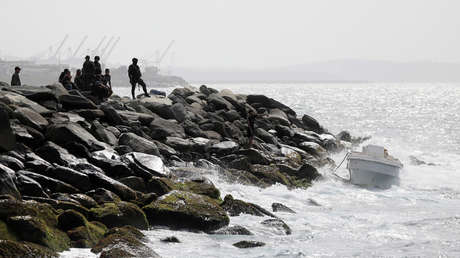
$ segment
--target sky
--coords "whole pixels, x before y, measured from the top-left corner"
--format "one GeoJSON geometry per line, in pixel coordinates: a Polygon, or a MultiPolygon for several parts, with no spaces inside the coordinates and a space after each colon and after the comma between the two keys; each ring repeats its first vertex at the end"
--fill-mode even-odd
{"type": "Polygon", "coordinates": [[[269,0],[133,0],[129,1],[109,0],[77,0],[1,0],[0,25],[1,36],[0,45],[0,57],[10,56],[29,57],[47,52],[50,46],[57,47],[67,33],[70,37],[63,50],[75,49],[85,35],[90,36],[83,49],[94,49],[103,36],[120,36],[120,41],[108,62],[129,64],[132,57],[155,60],[156,53],[165,49],[171,40],[176,41],[162,63],[174,66],[209,68],[213,67],[258,68],[281,66],[331,60],[352,59],[389,60],[401,62],[419,61],[460,62],[460,14],[460,0],[288,0],[279,1],[269,0]]]}

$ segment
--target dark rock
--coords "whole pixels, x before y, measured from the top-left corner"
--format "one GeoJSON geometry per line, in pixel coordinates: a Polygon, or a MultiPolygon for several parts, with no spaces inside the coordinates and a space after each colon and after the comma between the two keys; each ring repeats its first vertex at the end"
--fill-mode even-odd
{"type": "Polygon", "coordinates": [[[255,131],[255,135],[261,139],[265,142],[271,144],[273,144],[277,145],[278,143],[278,142],[275,136],[274,136],[263,129],[261,128],[257,128],[255,131]]]}
{"type": "Polygon", "coordinates": [[[88,175],[85,174],[75,170],[62,166],[57,165],[55,168],[52,168],[48,169],[45,173],[45,175],[69,184],[75,187],[81,191],[84,192],[91,190],[93,186],[92,185],[89,179],[88,175]]]}
{"type": "Polygon", "coordinates": [[[22,240],[34,243],[45,246],[53,250],[58,251],[62,251],[68,249],[70,246],[70,240],[67,235],[63,232],[55,228],[49,226],[46,222],[41,219],[34,216],[26,215],[21,216],[17,216],[9,217],[7,221],[8,227],[16,233],[19,237],[22,240]]]}
{"type": "Polygon", "coordinates": [[[281,110],[287,114],[291,114],[295,116],[296,114],[292,109],[285,105],[271,98],[269,98],[263,95],[248,95],[246,99],[247,103],[251,105],[255,104],[256,103],[260,103],[263,107],[267,108],[274,109],[276,108],[281,110]]]}
{"type": "Polygon", "coordinates": [[[104,113],[102,110],[98,109],[81,109],[77,110],[72,110],[80,116],[88,120],[93,120],[103,118],[105,114],[104,113]]]}
{"type": "Polygon", "coordinates": [[[176,137],[167,137],[165,143],[173,148],[178,151],[182,152],[186,152],[191,151],[192,147],[192,142],[191,142],[188,140],[182,138],[176,137]]]}
{"type": "Polygon", "coordinates": [[[111,191],[116,194],[123,200],[127,201],[134,200],[136,199],[136,195],[134,191],[132,189],[125,185],[99,172],[93,171],[86,171],[85,173],[88,175],[92,185],[107,189],[107,190],[111,191]]]}
{"type": "Polygon", "coordinates": [[[25,168],[30,171],[35,172],[40,172],[45,171],[52,166],[51,164],[37,155],[35,154],[27,154],[26,157],[27,160],[26,161],[24,164],[25,168]]]}
{"type": "Polygon", "coordinates": [[[268,116],[268,119],[274,123],[276,124],[280,124],[286,126],[290,126],[291,123],[287,115],[281,110],[277,108],[273,109],[270,109],[268,116]]]}
{"type": "Polygon", "coordinates": [[[313,131],[320,134],[324,132],[324,130],[320,125],[317,120],[310,116],[305,114],[302,118],[302,121],[305,129],[312,131],[313,131]]]}
{"type": "MultiPolygon", "coordinates": [[[[93,208],[98,206],[98,204],[94,199],[87,195],[78,193],[80,194],[71,194],[70,197],[86,208],[89,209],[93,208]]],[[[113,203],[113,198],[112,201],[113,203]]],[[[95,189],[94,191],[96,191],[95,189]]]]}
{"type": "Polygon", "coordinates": [[[10,125],[9,116],[6,110],[0,106],[0,151],[8,151],[13,150],[16,144],[16,138],[10,125]]]}
{"type": "Polygon", "coordinates": [[[164,164],[161,158],[157,156],[136,152],[126,154],[123,156],[124,160],[133,164],[138,167],[138,168],[148,172],[147,175],[139,175],[140,177],[149,179],[152,175],[159,176],[168,176],[169,172],[168,168],[164,164]],[[148,177],[148,173],[150,176],[148,177]]]}
{"type": "Polygon", "coordinates": [[[178,190],[190,192],[197,194],[204,195],[214,199],[219,199],[220,197],[220,192],[210,180],[204,177],[199,177],[195,178],[185,179],[174,182],[174,190],[178,190]]]}
{"type": "Polygon", "coordinates": [[[229,224],[229,219],[224,210],[220,207],[216,201],[206,196],[180,191],[173,191],[159,198],[154,202],[142,208],[146,214],[149,221],[152,225],[164,225],[174,228],[178,228],[208,231],[215,230],[229,224]]]}
{"type": "Polygon", "coordinates": [[[260,180],[264,182],[269,185],[272,185],[278,183],[289,186],[291,185],[291,183],[287,177],[281,173],[277,167],[273,165],[267,166],[269,165],[264,165],[254,164],[251,168],[250,172],[260,180]]]}
{"type": "MultiPolygon", "coordinates": [[[[91,198],[98,204],[110,203],[117,202],[121,201],[120,197],[114,193],[110,191],[103,188],[97,188],[86,193],[86,195],[87,195],[91,198]]],[[[97,204],[96,206],[93,207],[97,207],[97,204]]]]}
{"type": "Polygon", "coordinates": [[[167,237],[160,240],[161,242],[174,243],[181,243],[181,242],[178,238],[174,236],[169,236],[171,237],[167,237]]]}
{"type": "Polygon", "coordinates": [[[299,169],[296,175],[297,177],[302,179],[305,178],[311,181],[321,177],[321,174],[319,174],[316,168],[309,164],[303,164],[299,169]]]}
{"type": "Polygon", "coordinates": [[[303,142],[298,145],[302,150],[303,150],[314,156],[319,158],[323,158],[327,157],[328,153],[327,152],[322,146],[317,143],[313,142],[303,142]]]}
{"type": "Polygon", "coordinates": [[[139,122],[143,125],[147,125],[147,126],[154,120],[154,116],[152,115],[141,113],[134,112],[130,111],[117,111],[117,112],[124,121],[129,121],[129,123],[139,122]]]}
{"type": "Polygon", "coordinates": [[[120,182],[126,185],[132,189],[137,191],[145,193],[146,191],[146,185],[143,179],[139,177],[133,176],[128,176],[130,177],[126,177],[119,179],[120,182]]]}
{"type": "Polygon", "coordinates": [[[177,104],[172,105],[171,110],[174,115],[175,119],[180,123],[186,120],[187,114],[184,105],[180,103],[175,103],[177,104]]]}
{"type": "Polygon", "coordinates": [[[273,212],[280,212],[297,213],[288,207],[280,203],[272,203],[272,208],[273,212]]]}
{"type": "Polygon", "coordinates": [[[107,130],[96,120],[92,123],[91,127],[91,131],[95,138],[108,144],[113,146],[117,144],[117,139],[113,133],[107,130]]]}
{"type": "Polygon", "coordinates": [[[343,131],[341,132],[335,137],[339,140],[350,142],[352,142],[352,138],[351,134],[347,131],[343,131]]]}
{"type": "Polygon", "coordinates": [[[64,109],[70,110],[75,109],[97,109],[97,107],[93,102],[82,95],[72,95],[68,94],[70,95],[62,95],[59,97],[59,101],[62,105],[64,109]]]}
{"type": "Polygon", "coordinates": [[[189,120],[185,120],[183,127],[186,134],[192,137],[206,137],[205,133],[204,133],[198,125],[189,120]]]}
{"type": "Polygon", "coordinates": [[[268,219],[261,222],[261,224],[267,227],[273,228],[277,231],[282,233],[286,235],[290,235],[292,232],[292,231],[288,225],[285,222],[278,218],[271,218],[273,219],[268,219]]]}
{"type": "Polygon", "coordinates": [[[106,120],[111,124],[114,125],[120,125],[124,124],[124,123],[121,117],[117,112],[112,106],[105,104],[107,105],[102,105],[101,104],[100,109],[104,112],[106,120]]]}
{"type": "Polygon", "coordinates": [[[104,238],[99,241],[91,250],[93,253],[97,253],[101,252],[100,257],[103,258],[136,257],[144,257],[159,258],[160,256],[156,253],[149,247],[143,243],[145,236],[140,231],[133,227],[125,226],[121,228],[115,228],[111,229],[106,233],[104,238]]]}
{"type": "Polygon", "coordinates": [[[13,157],[5,155],[0,155],[0,164],[1,164],[15,171],[16,171],[24,169],[24,164],[19,160],[13,157]]]}
{"type": "Polygon", "coordinates": [[[2,240],[0,243],[0,254],[4,257],[20,257],[24,258],[47,257],[58,257],[57,253],[49,248],[39,245],[33,243],[25,242],[19,242],[8,240],[2,240]]]}
{"type": "Polygon", "coordinates": [[[256,241],[249,241],[243,240],[245,241],[240,241],[232,245],[239,248],[251,248],[265,246],[265,243],[256,241]]]}
{"type": "Polygon", "coordinates": [[[223,159],[226,157],[228,158],[230,156],[236,156],[235,158],[230,161],[229,162],[227,165],[229,168],[241,170],[250,170],[251,166],[251,164],[248,158],[243,156],[229,155],[221,158],[223,159]]]}
{"type": "Polygon", "coordinates": [[[73,123],[69,123],[67,124],[51,125],[47,130],[46,134],[47,138],[54,142],[63,146],[64,145],[69,142],[75,142],[79,143],[83,145],[92,151],[96,151],[101,150],[105,148],[103,143],[99,142],[96,138],[87,131],[77,124],[73,123]]]}
{"type": "MultiPolygon", "coordinates": [[[[78,162],[76,157],[72,155],[65,149],[57,145],[52,142],[46,142],[44,145],[34,151],[41,157],[41,158],[49,162],[54,163],[65,166],[70,166],[70,165],[78,162]]],[[[47,164],[40,161],[39,163],[43,165],[41,166],[46,166],[47,164]]]]}
{"type": "Polygon", "coordinates": [[[171,105],[159,103],[145,103],[145,107],[162,118],[163,119],[175,119],[175,117],[171,109],[171,105]]]}
{"type": "Polygon", "coordinates": [[[58,227],[63,230],[67,231],[76,227],[83,226],[85,226],[86,222],[86,218],[81,214],[73,210],[66,210],[57,217],[58,221],[58,227]]]}
{"type": "Polygon", "coordinates": [[[136,205],[132,203],[120,201],[121,202],[109,203],[104,203],[101,207],[97,208],[92,208],[90,211],[90,219],[101,222],[109,228],[120,227],[125,225],[129,225],[143,230],[147,229],[149,225],[147,221],[146,217],[143,211],[136,205]]]}
{"type": "Polygon", "coordinates": [[[237,225],[233,226],[231,226],[223,228],[220,229],[215,231],[209,232],[209,234],[224,235],[252,235],[254,234],[247,229],[241,226],[237,225]]]}
{"type": "Polygon", "coordinates": [[[212,88],[208,87],[205,85],[201,85],[199,89],[201,93],[202,93],[207,96],[211,94],[218,93],[218,91],[212,88]]]}
{"type": "Polygon", "coordinates": [[[23,175],[28,177],[31,178],[39,183],[44,189],[48,189],[52,192],[74,193],[76,193],[80,191],[76,188],[70,185],[59,180],[35,173],[26,171],[19,171],[18,170],[17,175],[23,175]]]}
{"type": "Polygon", "coordinates": [[[154,139],[158,140],[162,140],[169,136],[174,137],[184,138],[185,136],[185,132],[182,126],[180,126],[176,121],[161,119],[163,118],[156,118],[150,125],[151,134],[150,136],[154,139]]]}
{"type": "Polygon", "coordinates": [[[295,134],[295,133],[290,127],[282,125],[277,125],[275,128],[278,133],[279,136],[281,137],[285,136],[289,137],[293,137],[295,134]]]}
{"type": "Polygon", "coordinates": [[[240,119],[240,115],[238,111],[234,110],[230,110],[230,111],[224,113],[224,115],[227,121],[233,122],[234,121],[240,119]]]}
{"type": "Polygon", "coordinates": [[[237,152],[240,155],[244,155],[248,160],[251,164],[259,164],[266,165],[270,164],[270,161],[268,157],[264,154],[258,150],[254,149],[255,148],[252,148],[248,149],[242,149],[237,152]]]}
{"type": "Polygon", "coordinates": [[[31,178],[24,175],[18,175],[16,178],[16,185],[19,191],[22,195],[40,197],[49,198],[49,197],[44,191],[40,184],[36,181],[31,178]]]}
{"type": "Polygon", "coordinates": [[[125,133],[120,136],[118,143],[120,145],[125,145],[130,147],[133,151],[151,154],[158,156],[160,155],[159,151],[156,145],[152,142],[135,134],[131,133],[125,133]]]}
{"type": "Polygon", "coordinates": [[[168,158],[174,155],[178,155],[177,154],[176,150],[175,150],[169,146],[158,141],[153,141],[157,147],[159,151],[159,153],[163,156],[168,158]]]}
{"type": "Polygon", "coordinates": [[[170,192],[174,187],[175,189],[174,183],[170,180],[166,178],[154,177],[153,177],[147,182],[146,189],[147,187],[146,192],[150,193],[154,193],[159,196],[161,196],[170,192]]]}
{"type": "Polygon", "coordinates": [[[48,127],[48,122],[43,116],[29,108],[24,108],[20,107],[15,110],[14,114],[16,118],[20,120],[22,124],[29,126],[38,130],[43,130],[47,125],[48,127]]]}
{"type": "Polygon", "coordinates": [[[13,170],[5,166],[0,164],[0,194],[2,195],[7,194],[19,199],[21,198],[21,195],[19,191],[16,186],[15,181],[16,178],[15,173],[13,170]]]}
{"type": "Polygon", "coordinates": [[[224,200],[220,206],[226,211],[228,212],[230,216],[238,216],[243,213],[246,214],[257,216],[265,216],[276,217],[275,215],[256,204],[245,202],[241,200],[235,199],[230,195],[226,195],[224,199],[224,200]]]}
{"type": "Polygon", "coordinates": [[[217,94],[210,94],[207,100],[208,104],[213,105],[216,110],[224,109],[229,110],[233,108],[233,105],[229,102],[217,94]]]}

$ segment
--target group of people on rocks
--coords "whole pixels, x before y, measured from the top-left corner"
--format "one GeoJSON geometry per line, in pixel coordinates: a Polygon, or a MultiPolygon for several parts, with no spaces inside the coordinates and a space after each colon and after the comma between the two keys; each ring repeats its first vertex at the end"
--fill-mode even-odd
{"type": "MultiPolygon", "coordinates": [[[[82,68],[83,69],[77,69],[73,82],[70,70],[66,68],[61,73],[59,77],[59,82],[68,90],[91,91],[92,94],[96,96],[101,100],[109,97],[113,94],[111,80],[110,69],[106,68],[103,75],[102,72],[102,67],[99,56],[95,56],[92,62],[90,56],[86,56],[82,68]]],[[[135,92],[136,85],[141,85],[146,97],[150,97],[147,91],[146,84],[142,79],[142,75],[137,58],[133,58],[131,64],[128,69],[128,75],[132,89],[131,91],[133,99],[136,99],[135,92]]],[[[15,67],[15,73],[12,75],[11,86],[21,86],[21,83],[19,75],[21,68],[19,67],[15,67]]]]}

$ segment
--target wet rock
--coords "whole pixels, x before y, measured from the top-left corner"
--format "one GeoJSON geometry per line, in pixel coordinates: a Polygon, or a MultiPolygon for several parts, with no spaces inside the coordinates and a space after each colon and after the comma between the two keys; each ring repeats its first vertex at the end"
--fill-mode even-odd
{"type": "Polygon", "coordinates": [[[97,107],[93,102],[82,95],[72,95],[68,94],[70,95],[63,95],[59,97],[59,101],[62,105],[64,109],[70,110],[77,109],[97,109],[97,107]]]}
{"type": "Polygon", "coordinates": [[[0,253],[4,257],[21,257],[25,258],[46,257],[58,257],[57,253],[49,248],[39,245],[33,243],[25,242],[19,242],[8,240],[2,240],[0,243],[0,253]]]}
{"type": "Polygon", "coordinates": [[[160,256],[144,243],[145,237],[140,231],[135,228],[127,226],[120,228],[115,228],[111,229],[105,234],[104,238],[99,241],[91,250],[93,253],[97,253],[101,252],[100,257],[108,258],[129,257],[144,257],[159,258],[160,256]]]}
{"type": "Polygon", "coordinates": [[[159,153],[163,156],[168,158],[174,155],[175,155],[179,154],[174,149],[169,146],[158,141],[153,141],[157,147],[159,151],[159,153]]]}
{"type": "Polygon", "coordinates": [[[310,116],[305,114],[302,118],[302,122],[304,126],[305,129],[316,132],[316,133],[320,134],[324,132],[324,130],[320,125],[317,120],[310,116]]]}
{"type": "Polygon", "coordinates": [[[29,126],[38,130],[43,130],[47,125],[48,127],[48,121],[42,116],[38,113],[29,108],[21,108],[21,107],[16,109],[14,113],[15,117],[19,119],[23,124],[29,126]]]}
{"type": "Polygon", "coordinates": [[[272,203],[272,208],[273,212],[280,212],[297,213],[288,207],[280,203],[272,203]]]}
{"type": "Polygon", "coordinates": [[[102,110],[98,109],[79,109],[77,110],[72,110],[80,116],[88,120],[93,120],[103,118],[105,114],[104,113],[102,110]]]}
{"type": "MultiPolygon", "coordinates": [[[[169,175],[169,170],[164,164],[161,158],[157,156],[136,152],[130,152],[132,153],[125,154],[123,157],[127,160],[133,163],[140,168],[147,171],[150,175],[151,176],[147,178],[149,178],[153,175],[158,176],[165,176],[169,175]]],[[[144,178],[144,176],[140,177],[144,178]]]]}
{"type": "Polygon", "coordinates": [[[13,157],[5,155],[0,155],[0,164],[12,169],[12,170],[16,171],[24,169],[24,164],[19,160],[13,157]]]}
{"type": "Polygon", "coordinates": [[[117,139],[113,133],[107,130],[97,121],[93,121],[93,122],[91,126],[91,131],[95,138],[108,144],[112,146],[116,145],[117,143],[117,139]]]}
{"type": "Polygon", "coordinates": [[[147,126],[154,120],[154,116],[147,114],[140,113],[129,111],[117,111],[117,112],[123,120],[128,121],[131,123],[139,121],[142,125],[146,125],[147,126]]]}
{"type": "Polygon", "coordinates": [[[146,191],[146,185],[143,179],[139,177],[133,176],[128,176],[130,177],[126,177],[119,179],[120,182],[126,185],[132,189],[137,191],[145,193],[146,191]]]}
{"type": "Polygon", "coordinates": [[[271,144],[279,145],[278,144],[278,142],[275,136],[274,136],[268,132],[261,128],[257,128],[255,131],[255,135],[265,142],[271,144]]]}
{"type": "MultiPolygon", "coordinates": [[[[88,209],[90,209],[98,206],[98,204],[94,199],[87,195],[78,193],[80,194],[72,194],[71,193],[70,198],[76,201],[84,207],[88,209]]],[[[112,201],[113,203],[113,200],[112,201]]]]}
{"type": "Polygon", "coordinates": [[[249,241],[243,240],[245,241],[240,241],[232,245],[239,248],[251,248],[265,246],[265,243],[257,241],[249,241]]]}
{"type": "Polygon", "coordinates": [[[192,143],[188,140],[177,137],[167,137],[165,143],[170,146],[176,150],[183,152],[186,152],[191,150],[192,148],[192,143]]]}
{"type": "Polygon", "coordinates": [[[243,200],[234,199],[232,195],[226,195],[223,202],[220,206],[226,211],[228,212],[230,216],[238,216],[242,214],[242,213],[257,216],[265,216],[276,217],[275,215],[268,211],[258,205],[252,203],[241,201],[243,200]]]}
{"type": "Polygon", "coordinates": [[[13,150],[16,144],[16,138],[10,125],[9,117],[8,113],[5,109],[0,106],[0,151],[8,151],[13,150]]]}
{"type": "MultiPolygon", "coordinates": [[[[117,202],[121,201],[120,197],[114,193],[110,191],[103,188],[97,188],[86,193],[86,195],[87,195],[91,198],[98,204],[110,203],[117,202]]],[[[93,207],[97,207],[99,205],[97,205],[93,207]]]]}
{"type": "Polygon", "coordinates": [[[13,170],[5,166],[0,164],[0,194],[3,195],[5,194],[10,195],[20,200],[21,196],[21,195],[19,191],[16,186],[15,181],[16,178],[15,173],[13,170]]]}
{"type": "Polygon", "coordinates": [[[58,165],[54,168],[49,169],[44,173],[45,175],[55,179],[61,180],[61,181],[69,184],[75,187],[81,191],[84,192],[88,191],[92,189],[92,185],[89,178],[86,174],[80,172],[63,166],[58,165]]]}
{"type": "Polygon", "coordinates": [[[171,237],[167,237],[160,240],[161,242],[172,243],[181,243],[181,242],[178,238],[174,236],[169,236],[171,237]]]}
{"type": "MultiPolygon", "coordinates": [[[[34,151],[41,157],[41,158],[47,161],[52,163],[56,163],[60,165],[68,167],[72,164],[78,163],[78,161],[76,157],[72,155],[65,149],[57,145],[52,142],[46,142],[44,145],[34,151]]],[[[44,163],[40,160],[37,165],[41,166],[45,166],[49,164],[44,163]]]]}
{"type": "Polygon", "coordinates": [[[140,152],[144,153],[151,154],[158,156],[160,155],[159,151],[156,145],[152,142],[133,133],[125,133],[121,135],[118,141],[119,146],[120,145],[124,145],[129,146],[132,150],[136,152],[140,152]]]}
{"type": "Polygon", "coordinates": [[[105,104],[107,105],[102,105],[101,104],[100,109],[104,112],[106,120],[111,124],[114,125],[120,125],[124,124],[124,123],[121,117],[117,112],[112,106],[105,104]]]}
{"type": "Polygon", "coordinates": [[[216,110],[219,110],[224,109],[229,110],[233,108],[233,105],[229,102],[217,94],[213,94],[215,93],[209,95],[207,100],[208,104],[209,104],[213,105],[216,110]]]}
{"type": "Polygon", "coordinates": [[[203,137],[207,136],[205,134],[198,125],[189,120],[185,120],[183,127],[186,134],[192,137],[203,137]]]}
{"type": "Polygon", "coordinates": [[[218,93],[218,91],[212,88],[208,87],[205,85],[201,85],[199,89],[201,93],[207,96],[214,93],[218,93]]]}
{"type": "Polygon", "coordinates": [[[342,131],[338,134],[337,134],[336,138],[339,140],[350,142],[352,142],[352,138],[351,134],[347,131],[342,131]]]}
{"type": "Polygon", "coordinates": [[[318,143],[312,142],[303,142],[299,144],[299,148],[300,148],[305,151],[316,157],[323,158],[324,158],[328,155],[326,149],[325,149],[320,145],[318,143]]]}
{"type": "Polygon", "coordinates": [[[241,226],[237,225],[233,226],[231,226],[223,228],[220,229],[215,231],[209,232],[209,234],[224,235],[252,235],[254,234],[247,229],[241,226]]]}
{"type": "Polygon", "coordinates": [[[151,135],[150,135],[153,139],[157,140],[161,140],[166,139],[167,136],[174,137],[185,138],[185,132],[182,126],[180,126],[176,121],[161,119],[163,118],[156,118],[150,125],[151,135]]]}
{"type": "Polygon", "coordinates": [[[146,191],[149,193],[154,193],[159,196],[161,196],[168,193],[174,189],[175,187],[173,182],[169,179],[168,178],[152,177],[147,183],[146,187],[146,191]]]}
{"type": "Polygon", "coordinates": [[[127,201],[134,200],[136,199],[136,195],[134,191],[132,189],[125,185],[99,172],[93,171],[85,171],[84,173],[88,175],[92,185],[98,186],[102,188],[104,188],[116,194],[123,200],[127,201]]]}
{"type": "Polygon", "coordinates": [[[96,138],[87,131],[77,124],[73,123],[68,123],[66,124],[52,125],[48,127],[46,135],[48,139],[54,142],[63,146],[64,145],[69,142],[74,142],[82,144],[86,147],[91,151],[96,151],[101,150],[105,148],[103,143],[99,142],[96,138]]]}
{"type": "Polygon", "coordinates": [[[73,210],[66,210],[57,217],[58,221],[58,227],[63,230],[67,231],[76,227],[83,226],[85,226],[86,222],[87,222],[85,217],[81,214],[73,210]]]}
{"type": "Polygon", "coordinates": [[[31,178],[39,183],[44,189],[48,189],[52,192],[75,193],[79,192],[80,191],[76,188],[70,185],[59,180],[35,173],[26,171],[19,171],[18,170],[17,175],[23,175],[28,177],[31,178]]]}
{"type": "Polygon", "coordinates": [[[8,218],[7,221],[9,228],[17,234],[20,239],[26,241],[42,245],[56,251],[62,251],[68,249],[70,246],[70,240],[67,235],[63,232],[49,225],[41,219],[34,216],[26,215],[20,216],[13,216],[8,218]]]}
{"type": "Polygon", "coordinates": [[[237,150],[238,150],[239,146],[238,144],[232,141],[225,141],[218,143],[211,146],[210,151],[219,155],[224,155],[229,154],[237,150]]]}
{"type": "Polygon", "coordinates": [[[174,189],[184,191],[191,192],[196,194],[205,195],[211,198],[215,199],[219,199],[220,197],[220,192],[214,185],[210,180],[204,177],[198,177],[196,178],[184,179],[174,182],[174,189]]]}
{"type": "Polygon", "coordinates": [[[50,114],[50,110],[40,105],[35,102],[30,100],[23,96],[17,93],[12,92],[0,91],[0,102],[2,102],[8,105],[13,105],[21,107],[27,107],[42,115],[50,114]]]}
{"type": "Polygon", "coordinates": [[[109,228],[120,227],[125,225],[129,225],[135,227],[139,229],[146,230],[149,225],[145,215],[143,211],[136,205],[132,203],[120,201],[119,202],[109,203],[105,203],[100,207],[91,209],[89,217],[93,220],[101,222],[109,228]]]}
{"type": "Polygon", "coordinates": [[[287,115],[291,115],[296,116],[296,114],[292,109],[285,105],[271,98],[269,98],[263,95],[248,95],[246,99],[247,103],[251,105],[258,103],[263,107],[273,109],[279,109],[286,113],[287,115]]]}
{"type": "Polygon", "coordinates": [[[31,178],[24,175],[18,175],[16,178],[16,184],[17,188],[22,195],[39,197],[48,198],[50,197],[44,192],[44,191],[40,184],[36,181],[31,178]]]}
{"type": "Polygon", "coordinates": [[[149,221],[152,225],[163,225],[175,228],[181,228],[186,229],[208,231],[215,230],[229,224],[229,219],[224,210],[220,207],[216,201],[206,196],[180,191],[173,191],[160,197],[154,202],[142,208],[146,214],[149,221]]]}
{"type": "Polygon", "coordinates": [[[240,119],[240,115],[238,111],[234,110],[230,110],[230,111],[224,113],[224,115],[227,121],[233,122],[234,121],[240,119]]]}
{"type": "Polygon", "coordinates": [[[58,216],[58,226],[62,229],[66,231],[71,241],[73,247],[82,248],[90,248],[97,244],[104,236],[107,230],[107,229],[103,224],[96,222],[88,222],[85,217],[81,214],[75,211],[71,210],[67,210],[58,216]]]}
{"type": "Polygon", "coordinates": [[[286,126],[290,126],[291,122],[289,120],[288,116],[281,110],[277,108],[273,109],[270,109],[268,116],[268,119],[274,123],[286,126]]]}
{"type": "Polygon", "coordinates": [[[261,222],[261,224],[267,227],[273,228],[274,229],[278,232],[286,235],[290,235],[292,232],[292,231],[288,225],[285,222],[278,218],[271,218],[273,219],[268,219],[261,222]]]}
{"type": "Polygon", "coordinates": [[[268,166],[264,165],[254,164],[251,168],[251,173],[262,181],[270,185],[272,185],[278,183],[289,186],[291,185],[291,183],[287,177],[281,173],[277,167],[273,165],[268,166]]]}

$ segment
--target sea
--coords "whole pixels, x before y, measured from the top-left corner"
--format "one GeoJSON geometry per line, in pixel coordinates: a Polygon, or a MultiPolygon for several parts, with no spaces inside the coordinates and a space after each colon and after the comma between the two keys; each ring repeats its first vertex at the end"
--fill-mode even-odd
{"type": "MultiPolygon", "coordinates": [[[[148,236],[150,246],[163,257],[392,257],[460,257],[460,84],[454,83],[221,83],[206,85],[218,89],[229,89],[235,93],[248,94],[264,94],[293,108],[299,116],[307,114],[315,118],[334,135],[346,129],[354,136],[371,136],[364,144],[378,144],[386,147],[391,155],[401,160],[404,165],[400,175],[400,185],[385,190],[364,188],[349,184],[332,175],[331,170],[327,168],[319,169],[324,178],[307,189],[288,189],[282,184],[263,189],[225,181],[215,171],[196,172],[206,174],[221,191],[222,197],[230,193],[236,198],[255,203],[271,211],[271,203],[279,202],[295,210],[295,214],[279,212],[275,214],[286,222],[293,231],[289,236],[259,224],[268,217],[244,215],[230,218],[230,225],[241,225],[253,232],[254,236],[232,236],[176,231],[160,228],[143,232],[148,236]],[[260,241],[266,243],[263,247],[239,249],[231,245],[242,240],[260,241]],[[176,236],[182,243],[164,243],[159,240],[169,236],[176,236]],[[414,158],[426,164],[414,164],[414,158]]],[[[87,249],[73,249],[62,253],[61,257],[97,257],[87,249]]],[[[129,88],[116,88],[114,93],[129,97],[129,88]]],[[[341,152],[330,157],[338,164],[347,153],[341,152]]],[[[336,172],[343,177],[349,176],[345,166],[341,166],[336,172]]],[[[160,89],[170,93],[174,88],[160,89]]],[[[355,150],[360,150],[362,146],[357,146],[355,150]]]]}

